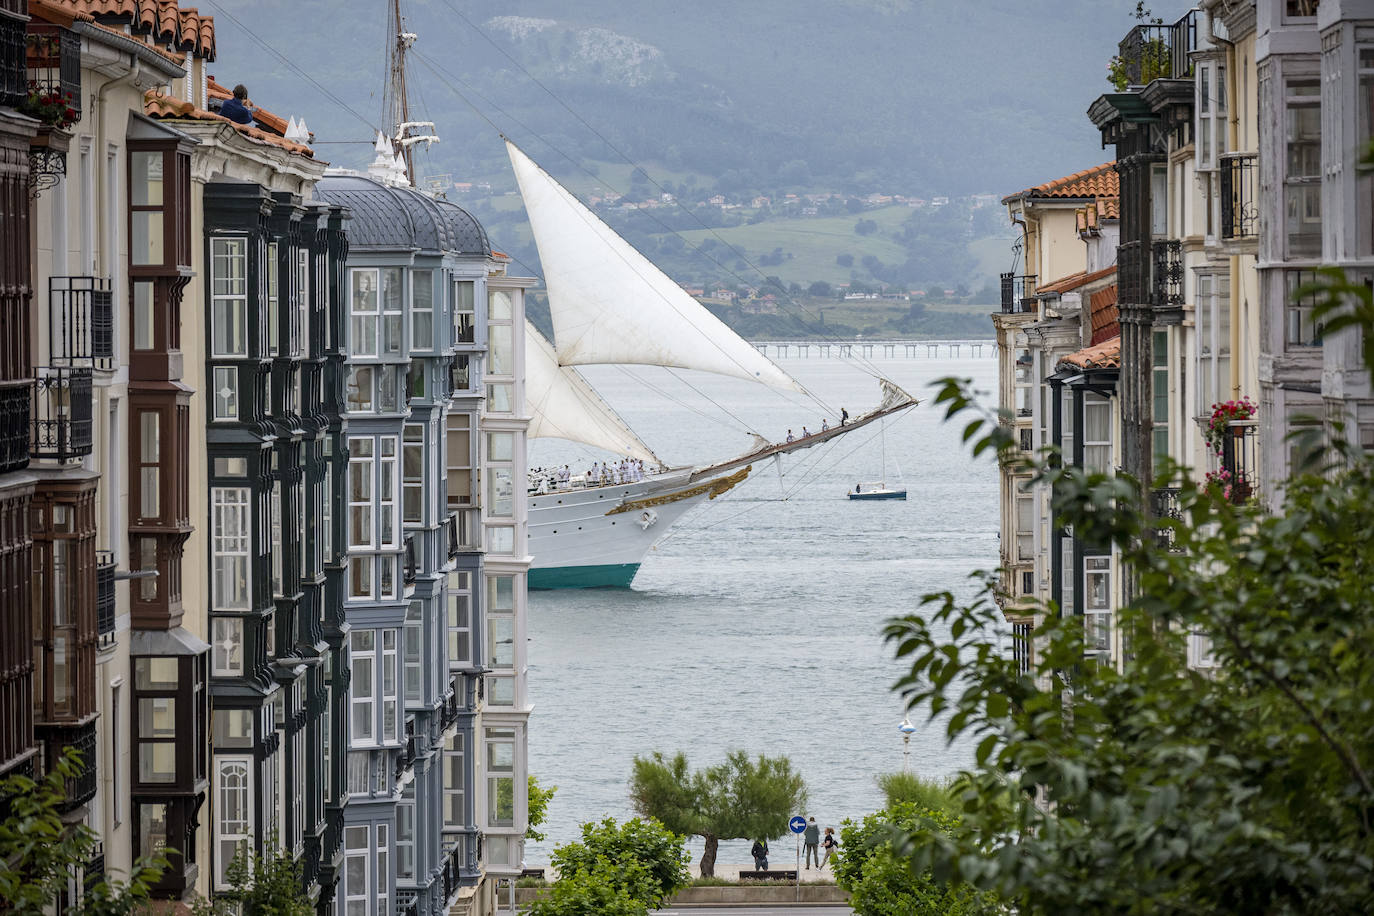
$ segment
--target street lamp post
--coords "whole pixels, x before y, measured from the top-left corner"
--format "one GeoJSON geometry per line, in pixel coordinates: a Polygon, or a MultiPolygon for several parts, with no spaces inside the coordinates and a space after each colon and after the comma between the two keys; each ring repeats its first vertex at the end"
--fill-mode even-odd
{"type": "Polygon", "coordinates": [[[911,734],[915,732],[917,728],[910,722],[909,716],[905,716],[898,727],[903,736],[904,774],[909,774],[910,753],[910,749],[909,745],[911,734]]]}

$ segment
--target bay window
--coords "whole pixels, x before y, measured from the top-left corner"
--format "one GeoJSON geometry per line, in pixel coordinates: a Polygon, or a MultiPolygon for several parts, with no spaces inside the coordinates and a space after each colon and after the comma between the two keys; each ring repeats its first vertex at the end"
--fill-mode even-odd
{"type": "Polygon", "coordinates": [[[377,733],[375,723],[376,651],[376,630],[361,629],[350,632],[351,672],[351,747],[375,746],[377,733]]]}
{"type": "Polygon", "coordinates": [[[409,524],[423,524],[425,515],[424,484],[425,457],[424,426],[419,424],[408,424],[404,427],[402,464],[403,486],[403,521],[409,524]]]}
{"type": "Polygon", "coordinates": [[[1320,297],[1312,292],[1302,296],[1298,290],[1316,281],[1317,274],[1311,270],[1284,270],[1285,303],[1285,346],[1290,347],[1320,347],[1322,342],[1322,329],[1320,324],[1314,321],[1314,312],[1320,297]]]}
{"type": "Polygon", "coordinates": [[[215,848],[216,854],[214,886],[216,890],[229,890],[233,887],[226,872],[237,854],[247,855],[253,839],[252,794],[253,759],[249,757],[216,757],[215,782],[216,813],[215,832],[215,848]]]}
{"type": "Polygon", "coordinates": [[[265,265],[266,269],[266,290],[267,306],[264,316],[266,328],[267,354],[274,357],[280,355],[280,303],[279,270],[280,244],[275,241],[267,243],[268,254],[265,265]]]}
{"type": "Polygon", "coordinates": [[[406,788],[396,806],[396,840],[397,878],[413,882],[416,877],[416,804],[415,783],[411,782],[406,788]]]}
{"type": "Polygon", "coordinates": [[[486,826],[490,828],[510,828],[514,826],[516,817],[516,801],[515,732],[514,728],[488,727],[485,731],[485,769],[487,784],[487,811],[486,826]]]}
{"type": "Polygon", "coordinates": [[[514,612],[514,577],[510,575],[492,575],[487,579],[487,668],[491,671],[488,675],[486,697],[489,706],[513,706],[515,702],[515,680],[516,630],[514,612]]]}
{"type": "Polygon", "coordinates": [[[211,355],[215,357],[247,357],[248,351],[248,239],[244,237],[217,237],[210,239],[211,259],[211,355]]]}
{"type": "Polygon", "coordinates": [[[422,610],[421,601],[411,601],[408,608],[404,630],[404,674],[403,679],[406,706],[420,706],[423,691],[423,667],[422,649],[423,645],[422,610]]]}
{"type": "Polygon", "coordinates": [[[250,567],[251,530],[250,493],[249,487],[214,487],[211,491],[212,516],[212,600],[216,608],[224,610],[250,610],[251,606],[250,567]]]}
{"type": "Polygon", "coordinates": [[[464,669],[471,666],[472,657],[471,636],[471,573],[465,570],[448,573],[447,596],[448,661],[450,669],[464,669]]]}
{"type": "Polygon", "coordinates": [[[382,341],[384,353],[393,355],[401,352],[403,343],[402,330],[405,299],[404,294],[404,271],[398,268],[382,268],[380,272],[381,281],[382,341]]]}
{"type": "Polygon", "coordinates": [[[374,268],[356,268],[349,271],[350,283],[350,315],[349,354],[355,357],[374,357],[379,355],[378,341],[379,289],[379,271],[374,268]]]}
{"type": "Polygon", "coordinates": [[[1321,256],[1321,113],[1320,80],[1315,76],[1299,78],[1289,77],[1284,80],[1284,176],[1283,183],[1284,229],[1288,258],[1316,258],[1321,256]]]}
{"type": "Polygon", "coordinates": [[[1089,556],[1084,558],[1084,603],[1085,653],[1109,658],[1111,650],[1112,613],[1111,608],[1111,558],[1107,556],[1089,556]]]}
{"type": "Polygon", "coordinates": [[[372,909],[374,874],[371,859],[370,829],[366,826],[349,826],[344,829],[344,866],[341,893],[344,903],[344,916],[368,916],[372,909]]]}
{"type": "Polygon", "coordinates": [[[413,270],[411,274],[412,286],[412,303],[411,312],[412,332],[411,349],[428,351],[434,349],[433,318],[433,271],[425,270],[413,270]]]}
{"type": "Polygon", "coordinates": [[[1198,292],[1195,316],[1198,359],[1196,376],[1198,396],[1195,416],[1204,417],[1210,416],[1213,404],[1226,399],[1222,394],[1230,388],[1230,307],[1228,286],[1221,275],[1200,271],[1197,276],[1198,292]]]}
{"type": "Polygon", "coordinates": [[[454,281],[453,290],[454,301],[453,306],[454,342],[471,344],[475,342],[476,319],[475,314],[475,281],[469,280],[454,281]]]}
{"type": "Polygon", "coordinates": [[[469,825],[466,807],[466,796],[468,784],[465,749],[466,737],[462,732],[456,732],[444,740],[443,751],[443,824],[445,831],[459,830],[469,825]]]}
{"type": "Polygon", "coordinates": [[[1083,400],[1083,465],[1086,470],[1108,473],[1112,470],[1112,403],[1109,399],[1091,392],[1085,392],[1083,400]]]}

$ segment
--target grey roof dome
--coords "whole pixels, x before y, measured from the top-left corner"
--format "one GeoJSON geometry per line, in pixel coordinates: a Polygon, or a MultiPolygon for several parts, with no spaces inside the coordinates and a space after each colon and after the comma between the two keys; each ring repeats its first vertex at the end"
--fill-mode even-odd
{"type": "Polygon", "coordinates": [[[335,175],[323,177],[315,186],[315,196],[329,203],[347,206],[353,215],[347,231],[350,250],[411,250],[490,255],[491,249],[485,230],[476,219],[455,204],[431,198],[413,189],[387,186],[369,177],[358,175],[335,175]]]}

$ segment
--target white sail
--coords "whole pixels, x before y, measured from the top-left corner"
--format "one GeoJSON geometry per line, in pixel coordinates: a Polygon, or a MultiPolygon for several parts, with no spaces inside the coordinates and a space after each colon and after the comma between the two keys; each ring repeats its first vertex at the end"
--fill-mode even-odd
{"type": "Polygon", "coordinates": [[[652,467],[662,464],[650,448],[612,411],[575,369],[560,366],[552,346],[528,321],[525,328],[526,349],[526,403],[532,417],[527,436],[533,438],[560,438],[595,446],[618,455],[639,458],[652,467]]]}
{"type": "Polygon", "coordinates": [[[805,392],[799,384],[708,311],[617,234],[508,140],[507,146],[538,249],[546,283],[559,363],[564,366],[595,364],[639,364],[700,370],[757,381],[776,388],[805,392]]]}

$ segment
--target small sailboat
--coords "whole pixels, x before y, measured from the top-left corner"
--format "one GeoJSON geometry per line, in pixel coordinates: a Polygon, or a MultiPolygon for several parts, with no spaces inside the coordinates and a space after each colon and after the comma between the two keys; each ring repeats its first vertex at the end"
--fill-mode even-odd
{"type": "MultiPolygon", "coordinates": [[[[888,487],[885,479],[856,483],[854,489],[847,494],[850,500],[907,500],[907,489],[901,485],[901,474],[899,465],[897,469],[898,487],[888,487]]],[[[885,428],[880,426],[880,435],[882,451],[882,466],[885,474],[887,462],[885,443],[885,428]]]]}

